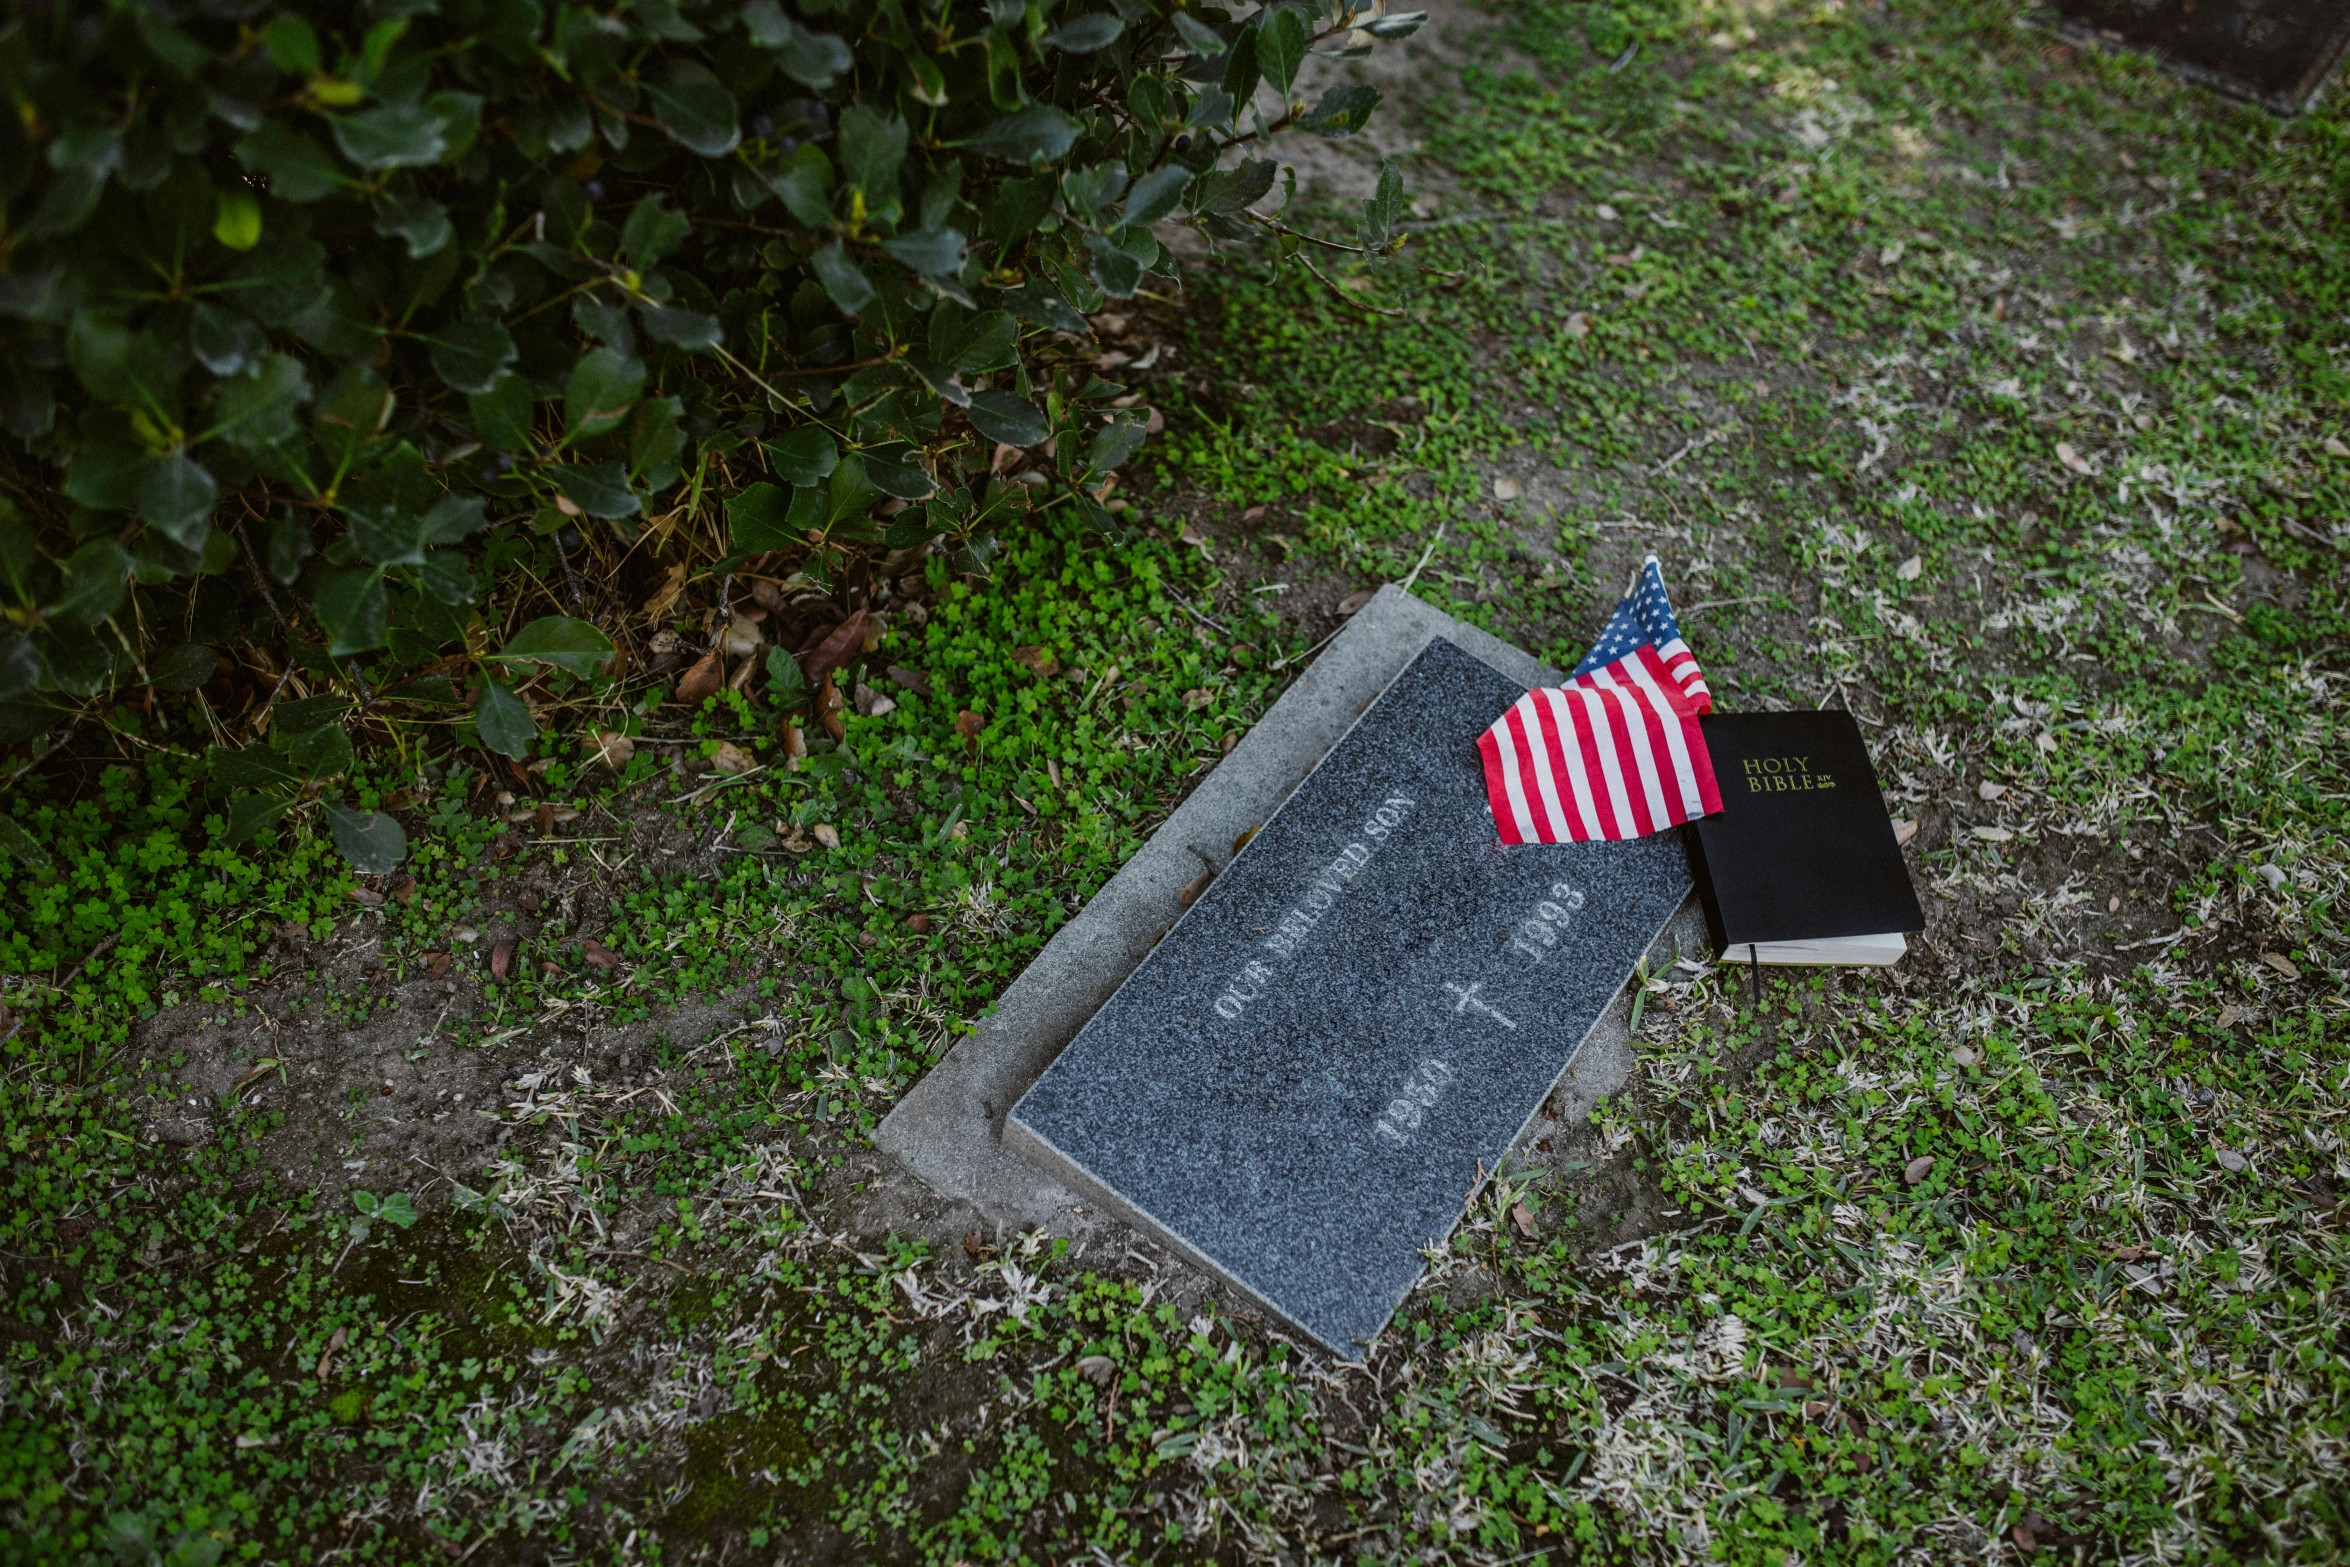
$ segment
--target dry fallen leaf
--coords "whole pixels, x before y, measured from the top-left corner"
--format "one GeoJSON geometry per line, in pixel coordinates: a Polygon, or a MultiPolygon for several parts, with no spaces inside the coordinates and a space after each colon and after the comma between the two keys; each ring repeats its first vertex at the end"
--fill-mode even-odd
{"type": "Polygon", "coordinates": [[[1013,649],[1009,656],[1013,662],[1023,665],[1041,678],[1047,678],[1057,672],[1060,667],[1056,656],[1050,648],[1039,645],[1024,645],[1013,649]]]}
{"type": "Polygon", "coordinates": [[[504,981],[509,976],[516,947],[515,939],[509,937],[499,939],[493,946],[490,958],[490,972],[493,980],[504,981]]]}
{"type": "Polygon", "coordinates": [[[1897,847],[1906,847],[1916,836],[1919,830],[1920,824],[1917,818],[1895,818],[1892,823],[1897,847]]]}
{"type": "Polygon", "coordinates": [[[1977,790],[1978,797],[1986,802],[2000,799],[2008,790],[2008,786],[1989,780],[1979,782],[1977,790]]]}
{"type": "Polygon", "coordinates": [[[1519,498],[1523,493],[1521,484],[1516,479],[1504,477],[1495,480],[1492,486],[1494,497],[1497,501],[1506,501],[1519,498]]]}
{"type": "Polygon", "coordinates": [[[969,751],[976,755],[980,742],[980,736],[986,721],[975,711],[966,710],[958,714],[953,725],[955,732],[964,738],[969,751]]]}
{"type": "Polygon", "coordinates": [[[379,907],[386,901],[381,893],[362,887],[354,887],[348,890],[349,899],[366,907],[379,907]]]}
{"type": "Polygon", "coordinates": [[[620,956],[594,937],[587,937],[583,944],[586,961],[600,968],[609,969],[617,967],[622,961],[620,956]]]}
{"type": "Polygon", "coordinates": [[[1571,339],[1580,339],[1588,335],[1590,328],[1589,318],[1586,313],[1579,311],[1568,314],[1565,320],[1563,328],[1565,335],[1571,339]]]}
{"type": "Polygon", "coordinates": [[[836,827],[828,823],[817,823],[811,829],[815,841],[828,851],[838,850],[842,843],[836,827]]]}
{"type": "Polygon", "coordinates": [[[805,739],[797,725],[787,720],[781,725],[781,738],[783,751],[788,765],[794,766],[808,755],[805,739]]]}
{"type": "Polygon", "coordinates": [[[2350,458],[2350,446],[2337,437],[2327,436],[2322,444],[2329,455],[2340,458],[2350,458]]]}
{"type": "Polygon", "coordinates": [[[1352,616],[1369,604],[1376,594],[1376,588],[1368,588],[1357,591],[1341,601],[1338,607],[1338,613],[1343,616],[1352,616]]]}
{"type": "Polygon", "coordinates": [[[1919,555],[1913,554],[1902,561],[1896,568],[1896,577],[1902,581],[1916,581],[1922,574],[1922,559],[1919,555]]]}
{"type": "Polygon", "coordinates": [[[1936,1162],[1932,1156],[1920,1156],[1907,1163],[1904,1172],[1904,1178],[1909,1185],[1915,1186],[1923,1182],[1933,1172],[1936,1162]]]}
{"type": "Polygon", "coordinates": [[[2215,1150],[2215,1158],[2222,1167],[2232,1173],[2242,1171],[2247,1167],[2248,1161],[2243,1154],[2232,1149],[2220,1148],[2215,1150]]]}
{"type": "Polygon", "coordinates": [[[719,742],[708,759],[709,766],[716,771],[731,775],[750,773],[759,765],[750,753],[731,742],[719,742]]]}
{"type": "Polygon", "coordinates": [[[1107,1356],[1096,1354],[1082,1357],[1077,1363],[1079,1373],[1097,1386],[1107,1386],[1115,1374],[1115,1363],[1107,1356]]]}
{"type": "Polygon", "coordinates": [[[675,694],[676,701],[694,705],[719,690],[725,675],[724,665],[717,652],[713,651],[700,658],[680,679],[675,694]]]}
{"type": "Polygon", "coordinates": [[[2296,964],[2283,954],[2271,951],[2266,951],[2261,954],[2261,960],[2286,978],[2296,980],[2300,977],[2300,972],[2296,964]]]}
{"type": "Polygon", "coordinates": [[[1212,689],[1202,687],[1186,691],[1182,695],[1183,704],[1187,709],[1196,711],[1212,703],[1215,695],[1212,689]]]}
{"type": "Polygon", "coordinates": [[[836,742],[845,740],[845,724],[841,715],[845,704],[845,700],[828,672],[819,690],[817,701],[817,717],[829,736],[836,742]]]}
{"type": "Polygon", "coordinates": [[[452,955],[444,952],[430,955],[428,961],[431,976],[437,979],[446,978],[451,970],[452,962],[452,955]]]}
{"type": "Polygon", "coordinates": [[[1536,1238],[1537,1230],[1533,1212],[1521,1201],[1513,1205],[1511,1212],[1511,1219],[1522,1235],[1529,1239],[1536,1238]]]}
{"type": "Polygon", "coordinates": [[[736,614],[719,637],[719,651],[729,658],[739,658],[756,651],[764,640],[761,625],[748,617],[736,614]]]}
{"type": "Polygon", "coordinates": [[[1983,1058],[1982,1053],[1973,1046],[1962,1044],[1951,1051],[1951,1060],[1961,1068],[1979,1065],[1983,1058]]]}
{"type": "Polygon", "coordinates": [[[927,697],[932,693],[926,677],[920,671],[904,666],[892,664],[886,667],[885,674],[894,683],[918,696],[927,697]]]}
{"type": "Polygon", "coordinates": [[[2075,473],[2084,476],[2094,476],[2096,469],[2068,443],[2059,442],[2055,449],[2057,457],[2063,466],[2075,473]]]}
{"type": "Polygon", "coordinates": [[[1267,508],[1263,503],[1247,507],[1242,513],[1240,519],[1244,523],[1252,523],[1259,520],[1265,515],[1267,508]]]}
{"type": "Polygon", "coordinates": [[[817,684],[848,661],[854,651],[862,648],[870,618],[865,610],[860,609],[843,621],[801,660],[805,677],[810,684],[817,684]]]}
{"type": "Polygon", "coordinates": [[[2112,1260],[2129,1262],[2140,1260],[2147,1255],[2147,1247],[2132,1244],[2108,1248],[2108,1255],[2112,1260]]]}
{"type": "Polygon", "coordinates": [[[603,764],[616,770],[626,766],[633,758],[635,751],[634,740],[619,731],[606,729],[594,729],[588,733],[589,761],[603,764]]]}
{"type": "Polygon", "coordinates": [[[2011,831],[1998,827],[1974,827],[1971,834],[1978,839],[1993,843],[2006,843],[2014,837],[2011,831]]]}
{"type": "Polygon", "coordinates": [[[2109,913],[2118,911],[2122,901],[2119,894],[2109,896],[2107,907],[2109,913]]]}
{"type": "Polygon", "coordinates": [[[1178,901],[1180,906],[1188,908],[1207,890],[1214,878],[1214,871],[1204,871],[1178,892],[1178,901]]]}
{"type": "Polygon", "coordinates": [[[917,913],[908,917],[905,923],[908,929],[916,934],[929,934],[933,928],[932,917],[924,913],[917,913]]]}

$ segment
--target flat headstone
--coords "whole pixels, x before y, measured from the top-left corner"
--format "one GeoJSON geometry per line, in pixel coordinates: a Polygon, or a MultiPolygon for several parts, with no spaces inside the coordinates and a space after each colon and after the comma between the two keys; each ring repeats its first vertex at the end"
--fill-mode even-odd
{"type": "MultiPolygon", "coordinates": [[[[969,1207],[997,1228],[1084,1227],[1087,1204],[1044,1167],[1005,1149],[1002,1136],[1006,1113],[1184,912],[1177,895],[1200,874],[1203,855],[1219,868],[1228,863],[1236,837],[1262,825],[1341,738],[1365,707],[1435,637],[1469,650],[1525,687],[1558,683],[1563,676],[1485,631],[1454,619],[1396,586],[1387,586],[1305,667],[1230,754],[1209,768],[1154,834],[1045,946],[975,1025],[895,1106],[875,1134],[876,1145],[939,1199],[969,1207]]],[[[1580,1077],[1598,1093],[1613,1092],[1626,1058],[1602,1050],[1579,1064],[1580,1077]],[[1600,1069],[1604,1059],[1616,1062],[1613,1078],[1600,1069]]],[[[901,1217],[919,1221],[919,1210],[906,1206],[901,1217]]],[[[1603,1026],[1599,1045],[1615,1037],[1603,1026]]]]}
{"type": "Polygon", "coordinates": [[[2069,32],[2100,35],[2151,50],[2187,79],[2287,115],[2308,107],[2350,47],[2350,5],[2340,0],[2058,0],[2057,8],[2069,32]]]}
{"type": "Polygon", "coordinates": [[[1675,834],[1613,844],[1502,847],[1487,804],[1474,739],[1527,685],[1440,637],[1421,650],[1043,1072],[1006,1118],[1003,1139],[1094,1200],[1157,1234],[1338,1355],[1360,1356],[1420,1276],[1423,1248],[1444,1242],[1480,1182],[1495,1171],[1689,892],[1688,862],[1675,834]]]}

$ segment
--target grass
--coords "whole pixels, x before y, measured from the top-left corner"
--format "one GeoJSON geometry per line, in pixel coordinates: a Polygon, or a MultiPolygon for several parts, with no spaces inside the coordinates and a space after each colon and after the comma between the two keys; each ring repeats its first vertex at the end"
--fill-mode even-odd
{"type": "Polygon", "coordinates": [[[1251,264],[1134,325],[1182,348],[1151,389],[1170,421],[1131,543],[1035,534],[974,594],[938,575],[874,656],[931,682],[802,767],[735,778],[690,765],[730,736],[778,759],[759,699],[660,712],[618,776],[562,758],[536,786],[586,814],[555,836],[501,822],[463,762],[381,763],[371,787],[410,793],[415,886],[367,909],[311,827],[232,853],[198,781],[199,718],[159,706],[17,784],[5,806],[53,863],[0,871],[8,1205],[0,1227],[0,1560],[1302,1560],[1306,1561],[2333,1560],[2349,1542],[2350,1345],[2341,1338],[2350,1057],[2344,982],[2343,550],[2350,547],[2350,122],[2338,106],[2283,124],[2180,88],[2137,59],[2060,48],[2010,8],[1527,3],[1420,94],[1415,187],[1434,195],[1401,261],[1318,280],[1251,264]],[[1319,1363],[1181,1272],[1035,1235],[955,1246],[860,1221],[866,1132],[1274,694],[1343,591],[1424,565],[1416,591],[1557,661],[1574,657],[1642,549],[1663,553],[1713,685],[1732,706],[1843,704],[1863,718],[1930,907],[1928,939],[1894,972],[1779,977],[1756,1008],[1738,977],[1695,962],[1648,980],[1638,1077],[1577,1142],[1489,1189],[1365,1369],[1319,1363]],[[458,1169],[415,1138],[480,1123],[458,1169]],[[520,939],[508,979],[487,974],[498,929],[520,939]],[[821,824],[839,850],[785,847],[821,824]]]}

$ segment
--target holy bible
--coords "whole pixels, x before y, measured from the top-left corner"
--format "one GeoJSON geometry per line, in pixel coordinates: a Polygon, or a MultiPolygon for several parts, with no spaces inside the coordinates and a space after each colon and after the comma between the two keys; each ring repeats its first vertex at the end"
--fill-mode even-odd
{"type": "Polygon", "coordinates": [[[1707,715],[1700,721],[1724,808],[1691,824],[1689,846],[1712,936],[1725,961],[1796,965],[1887,965],[1906,952],[1906,934],[1923,928],[1923,918],[1859,728],[1849,712],[1823,711],[1707,715]]]}

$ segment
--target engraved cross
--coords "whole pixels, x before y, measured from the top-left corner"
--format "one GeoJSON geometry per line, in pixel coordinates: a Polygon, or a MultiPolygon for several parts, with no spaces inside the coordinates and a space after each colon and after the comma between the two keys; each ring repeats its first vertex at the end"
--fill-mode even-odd
{"type": "Polygon", "coordinates": [[[1507,1029],[1516,1030],[1516,1023],[1478,997],[1481,983],[1472,981],[1466,988],[1447,982],[1444,987],[1459,997],[1454,1008],[1455,1015],[1462,1015],[1472,1009],[1491,1017],[1507,1029]]]}

